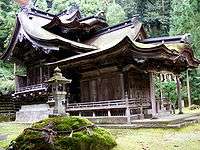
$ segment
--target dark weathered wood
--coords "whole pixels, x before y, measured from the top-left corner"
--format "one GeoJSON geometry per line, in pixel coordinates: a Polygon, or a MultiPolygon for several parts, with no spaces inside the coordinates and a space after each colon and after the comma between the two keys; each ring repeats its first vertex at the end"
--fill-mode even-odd
{"type": "Polygon", "coordinates": [[[182,107],[182,101],[181,90],[181,86],[179,76],[180,75],[176,75],[176,78],[177,90],[178,102],[179,114],[183,114],[182,107]]]}
{"type": "Polygon", "coordinates": [[[27,93],[30,94],[30,92],[38,91],[42,90],[47,91],[47,86],[48,88],[47,84],[36,84],[32,85],[20,87],[17,88],[15,94],[27,93]]]}
{"type": "Polygon", "coordinates": [[[150,86],[149,85],[149,76],[147,74],[139,72],[136,70],[132,69],[128,71],[128,75],[127,79],[128,83],[127,82],[128,86],[128,92],[129,98],[149,98],[149,93],[150,95],[149,90],[150,86]]]}
{"type": "Polygon", "coordinates": [[[74,103],[69,103],[66,109],[68,110],[66,111],[77,111],[98,110],[116,109],[128,108],[126,107],[137,109],[142,105],[144,109],[145,108],[149,108],[150,106],[150,104],[149,99],[128,99],[124,98],[126,99],[104,101],[92,102],[74,103]]]}
{"type": "Polygon", "coordinates": [[[150,83],[150,95],[152,110],[152,116],[153,118],[156,117],[156,106],[155,91],[155,80],[154,73],[152,72],[149,73],[150,83]]]}
{"type": "Polygon", "coordinates": [[[123,97],[123,92],[122,90],[124,85],[123,85],[120,73],[118,72],[114,72],[116,73],[103,73],[97,76],[95,73],[92,77],[91,75],[88,77],[84,76],[83,80],[81,80],[81,94],[84,98],[81,99],[88,99],[88,101],[94,101],[94,96],[96,100],[102,100],[115,99],[119,99],[123,97]]]}

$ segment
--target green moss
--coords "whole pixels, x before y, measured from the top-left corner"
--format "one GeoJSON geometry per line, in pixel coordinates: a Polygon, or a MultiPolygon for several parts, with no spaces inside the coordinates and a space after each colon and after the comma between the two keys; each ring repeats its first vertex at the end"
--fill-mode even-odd
{"type": "MultiPolygon", "coordinates": [[[[114,137],[106,130],[102,128],[98,128],[97,127],[93,128],[89,128],[88,130],[84,130],[76,132],[74,132],[71,136],[64,134],[58,134],[54,137],[53,141],[53,145],[46,142],[42,132],[35,131],[29,130],[24,131],[15,141],[16,141],[15,147],[19,150],[40,150],[38,149],[44,150],[48,149],[49,150],[53,149],[58,150],[109,150],[113,148],[116,144],[114,137]]],[[[54,118],[49,118],[34,124],[33,124],[32,128],[36,128],[41,129],[50,124],[53,124],[53,130],[56,131],[69,131],[77,129],[84,126],[92,125],[92,123],[86,119],[75,117],[52,117],[54,118]]]]}

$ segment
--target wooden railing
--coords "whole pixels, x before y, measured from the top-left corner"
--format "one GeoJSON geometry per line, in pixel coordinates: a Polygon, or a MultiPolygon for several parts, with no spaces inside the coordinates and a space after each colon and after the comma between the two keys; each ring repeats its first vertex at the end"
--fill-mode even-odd
{"type": "MultiPolygon", "coordinates": [[[[109,109],[116,108],[126,108],[127,106],[126,99],[122,99],[120,100],[115,100],[103,101],[93,102],[77,103],[72,103],[67,105],[67,111],[86,110],[90,110],[101,109],[107,109],[111,108],[109,109]]],[[[146,107],[150,106],[150,103],[148,99],[128,99],[128,105],[130,108],[141,106],[146,107]]]]}
{"type": "Polygon", "coordinates": [[[15,93],[17,93],[15,94],[21,93],[34,91],[43,90],[47,90],[48,85],[44,83],[41,84],[31,85],[30,86],[20,87],[18,89],[17,88],[15,93]]]}

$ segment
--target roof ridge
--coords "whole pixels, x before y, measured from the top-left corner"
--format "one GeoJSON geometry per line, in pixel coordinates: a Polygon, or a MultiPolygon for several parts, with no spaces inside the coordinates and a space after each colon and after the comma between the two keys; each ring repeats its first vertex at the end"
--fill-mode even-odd
{"type": "Polygon", "coordinates": [[[118,24],[111,26],[109,26],[100,30],[95,33],[95,36],[104,35],[102,34],[108,33],[121,29],[132,25],[136,25],[139,21],[135,16],[134,18],[130,19],[118,24]]]}

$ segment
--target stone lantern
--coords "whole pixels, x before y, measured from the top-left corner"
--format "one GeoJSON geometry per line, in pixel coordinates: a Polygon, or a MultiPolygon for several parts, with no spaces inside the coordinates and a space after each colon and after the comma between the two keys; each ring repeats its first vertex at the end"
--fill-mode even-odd
{"type": "Polygon", "coordinates": [[[53,98],[55,102],[54,111],[53,109],[53,114],[63,114],[67,113],[65,111],[65,105],[63,105],[63,101],[65,101],[65,98],[67,93],[65,87],[65,85],[71,83],[71,80],[67,79],[66,78],[62,76],[61,70],[57,67],[54,70],[54,72],[53,77],[52,77],[47,81],[49,85],[51,85],[52,88],[52,92],[53,98]]]}

